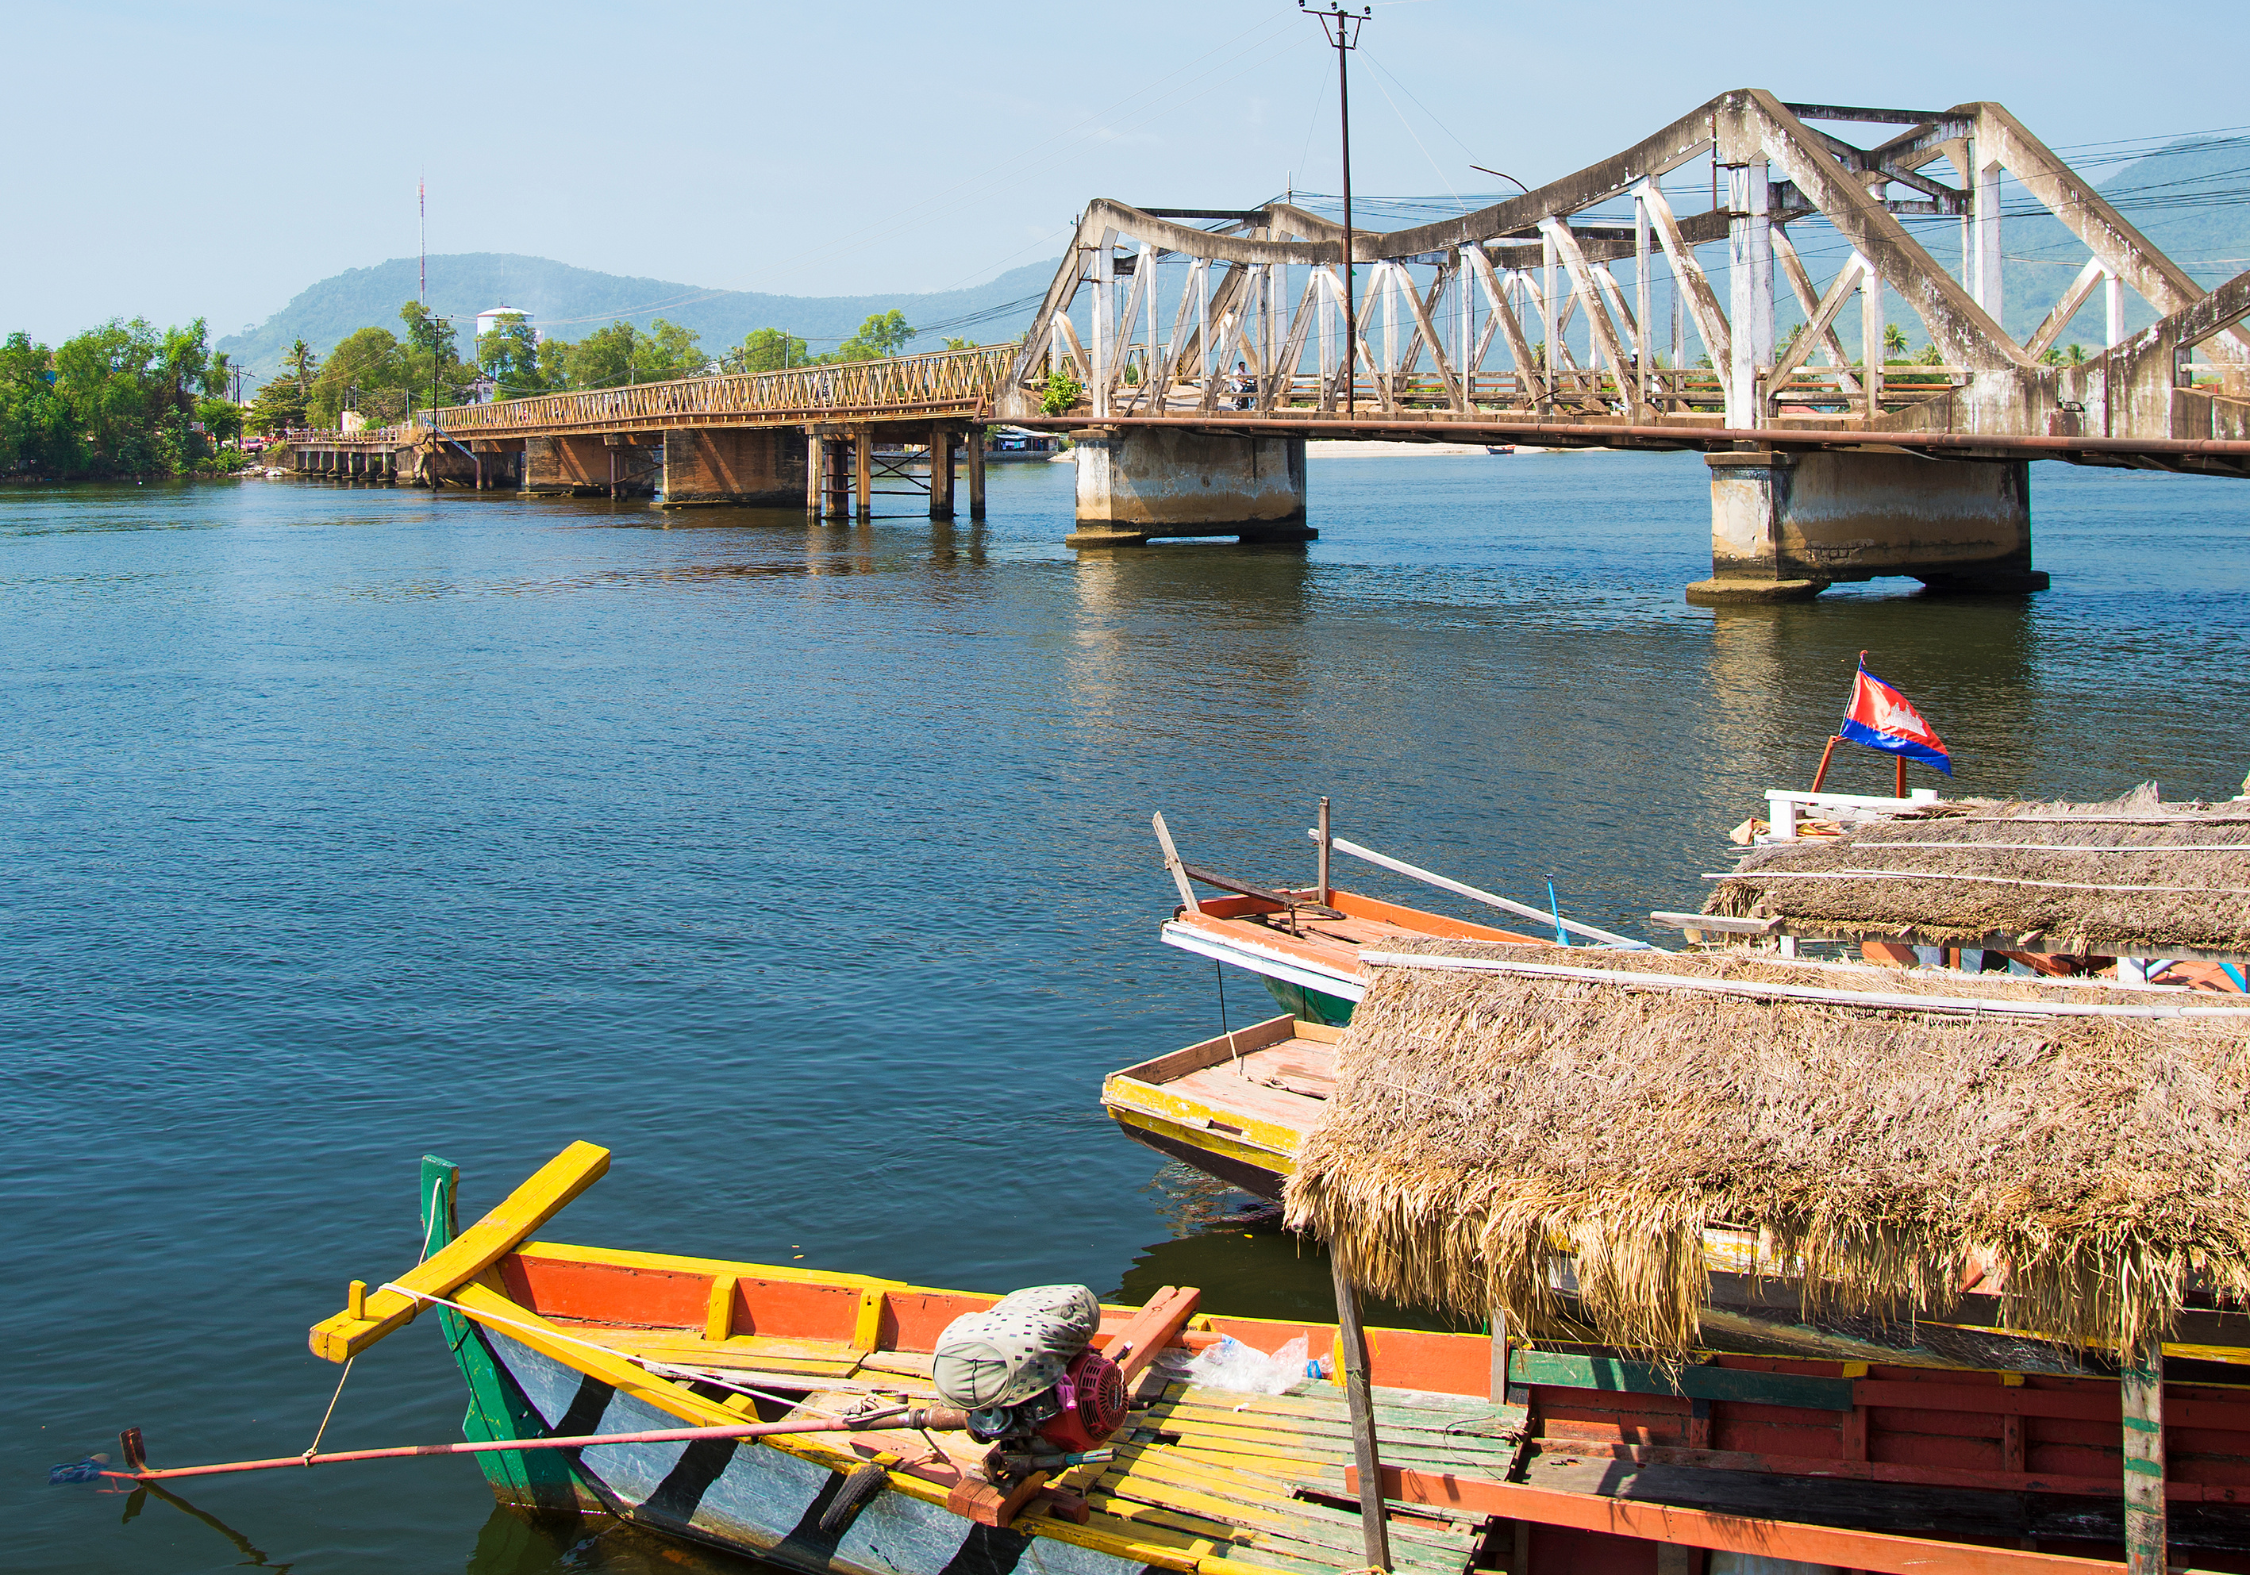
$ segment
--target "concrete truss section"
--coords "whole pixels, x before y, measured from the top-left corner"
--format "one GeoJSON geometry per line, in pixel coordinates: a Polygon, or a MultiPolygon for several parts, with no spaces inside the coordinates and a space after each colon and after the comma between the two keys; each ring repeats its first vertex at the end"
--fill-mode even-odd
{"type": "Polygon", "coordinates": [[[1335,222],[1284,202],[1231,213],[1090,203],[995,402],[997,418],[1106,435],[1107,457],[1082,460],[1080,537],[1103,535],[1128,497],[1151,532],[1191,533],[1206,505],[1196,487],[1167,500],[1172,461],[1136,438],[1152,429],[1442,438],[1449,424],[1473,440],[1701,450],[1714,455],[1713,574],[1744,596],[1801,594],[1837,580],[1905,573],[1941,588],[2032,589],[2026,460],[2044,459],[2250,475],[2250,273],[2207,293],[1998,103],[1926,111],[1793,103],[1759,89],[1722,94],[1614,157],[1460,218],[1349,238],[1335,222]],[[2003,176],[2055,215],[2086,249],[2085,265],[2054,313],[2020,344],[2002,329],[2003,176]],[[2081,364],[2055,364],[2054,341],[2099,290],[2106,305],[2107,341],[2081,364]],[[1917,317],[1933,353],[1908,363],[1885,353],[1891,311],[1917,317]],[[1916,237],[1936,220],[1962,243],[1958,262],[1941,261],[1916,237]],[[2129,294],[2147,301],[2160,321],[2128,338],[2120,314],[2129,294]],[[1795,333],[1777,335],[1777,301],[1800,309],[1795,333]],[[1076,387],[1077,404],[1054,416],[1054,393],[1076,387]]]}

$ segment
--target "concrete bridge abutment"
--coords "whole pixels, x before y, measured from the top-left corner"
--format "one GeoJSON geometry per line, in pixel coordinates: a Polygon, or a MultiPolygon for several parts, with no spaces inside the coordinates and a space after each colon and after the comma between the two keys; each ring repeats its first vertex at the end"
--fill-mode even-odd
{"type": "Polygon", "coordinates": [[[1711,482],[1713,577],[1688,586],[1686,600],[1701,605],[1807,599],[1834,583],[1894,575],[1918,578],[1933,591],[2022,592],[2047,588],[2048,576],[2032,568],[2028,461],[2002,459],[1931,460],[1911,454],[1747,449],[1706,454],[1711,482]]]}
{"type": "Polygon", "coordinates": [[[1318,535],[1306,525],[1305,439],[1291,436],[1259,437],[1171,430],[1094,428],[1073,434],[1077,444],[1077,528],[1065,543],[1078,548],[1141,545],[1154,538],[1232,536],[1246,542],[1301,542],[1318,535]]]}

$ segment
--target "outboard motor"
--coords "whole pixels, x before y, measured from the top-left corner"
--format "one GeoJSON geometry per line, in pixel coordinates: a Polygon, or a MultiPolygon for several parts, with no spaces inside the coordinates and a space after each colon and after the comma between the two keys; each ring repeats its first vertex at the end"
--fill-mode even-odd
{"type": "Polygon", "coordinates": [[[1060,1469],[1075,1455],[1098,1448],[1125,1420],[1128,1408],[1120,1366],[1087,1347],[1100,1325],[1100,1307],[1089,1288],[1076,1284],[1018,1289],[985,1311],[962,1315],[947,1326],[934,1346],[933,1378],[943,1400],[968,1412],[968,1430],[975,1440],[1000,1445],[998,1464],[1013,1474],[1060,1469]]]}

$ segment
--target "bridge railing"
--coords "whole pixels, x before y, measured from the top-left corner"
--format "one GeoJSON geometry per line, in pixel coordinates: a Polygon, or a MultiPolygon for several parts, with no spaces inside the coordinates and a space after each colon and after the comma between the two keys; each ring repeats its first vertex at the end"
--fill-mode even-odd
{"type": "Polygon", "coordinates": [[[690,419],[767,416],[777,419],[878,418],[972,411],[990,402],[1018,352],[1009,344],[877,360],[826,364],[765,373],[725,374],[597,390],[536,395],[478,405],[440,408],[435,414],[436,425],[454,438],[529,431],[548,432],[675,424],[690,419]]]}

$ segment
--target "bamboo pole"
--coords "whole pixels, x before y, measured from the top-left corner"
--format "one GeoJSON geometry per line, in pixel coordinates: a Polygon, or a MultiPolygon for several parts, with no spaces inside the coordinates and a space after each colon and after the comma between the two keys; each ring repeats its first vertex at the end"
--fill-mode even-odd
{"type": "Polygon", "coordinates": [[[1364,1328],[1360,1322],[1355,1290],[1341,1259],[1331,1243],[1330,1255],[1346,1390],[1358,1477],[1364,1556],[1369,1568],[1388,1572],[1392,1568],[1364,1328]]]}
{"type": "Polygon", "coordinates": [[[2135,1351],[2121,1354],[2120,1379],[2123,1480],[2128,1575],[2166,1575],[2168,1547],[2165,1444],[2162,1403],[2162,1346],[2152,1335],[2135,1351]]]}

